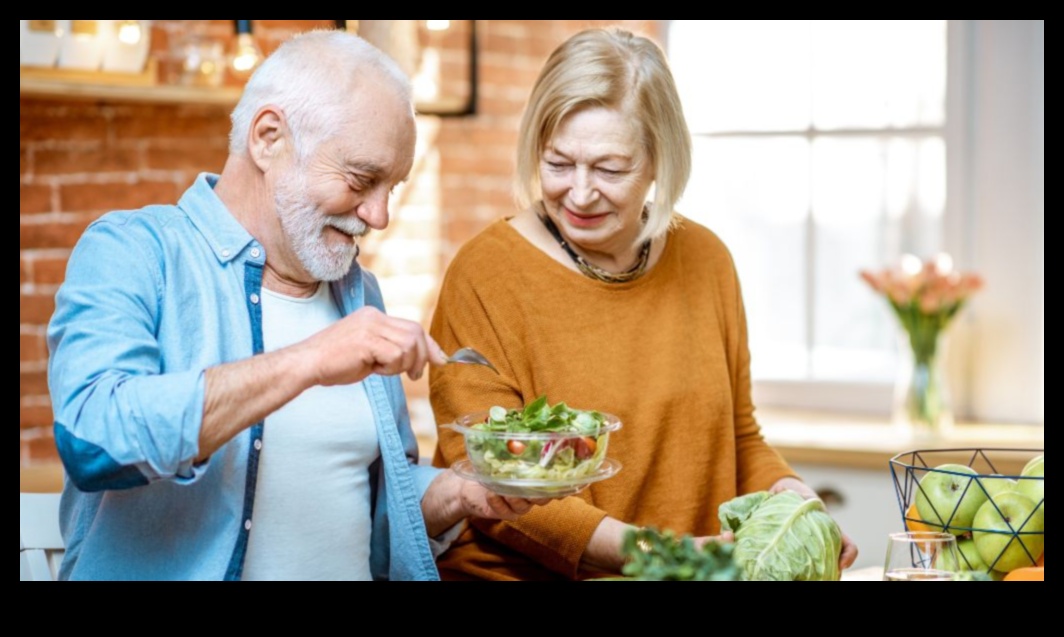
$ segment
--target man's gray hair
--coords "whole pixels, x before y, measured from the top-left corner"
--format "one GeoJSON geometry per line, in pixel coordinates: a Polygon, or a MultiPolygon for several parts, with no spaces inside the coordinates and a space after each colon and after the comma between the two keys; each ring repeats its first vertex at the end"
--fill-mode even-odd
{"type": "Polygon", "coordinates": [[[231,115],[230,154],[246,155],[251,124],[257,113],[267,105],[278,106],[283,112],[293,136],[296,150],[301,157],[308,157],[326,137],[338,130],[345,113],[343,107],[359,89],[359,82],[391,81],[401,97],[412,104],[412,92],[410,81],[395,61],[358,36],[342,31],[313,31],[292,37],[264,61],[247,83],[240,101],[231,115]]]}

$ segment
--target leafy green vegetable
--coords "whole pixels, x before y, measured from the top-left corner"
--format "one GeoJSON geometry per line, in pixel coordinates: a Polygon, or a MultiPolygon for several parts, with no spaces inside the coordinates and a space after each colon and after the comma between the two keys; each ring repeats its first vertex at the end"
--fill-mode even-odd
{"type": "Polygon", "coordinates": [[[630,531],[625,538],[623,550],[628,562],[624,569],[624,576],[636,581],[741,581],[741,573],[733,558],[734,545],[709,542],[699,550],[691,536],[677,537],[671,530],[660,534],[655,528],[636,531],[630,531]]]}
{"type": "Polygon", "coordinates": [[[475,430],[499,433],[521,434],[526,433],[556,433],[595,436],[606,424],[606,417],[596,411],[571,410],[564,402],[551,407],[547,402],[547,398],[542,396],[522,410],[516,409],[510,410],[500,407],[493,407],[489,412],[488,422],[472,426],[475,430]]]}
{"type": "Polygon", "coordinates": [[[606,456],[609,432],[606,416],[596,411],[572,410],[564,402],[551,407],[544,395],[522,410],[493,407],[489,412],[488,421],[471,426],[476,433],[467,436],[467,448],[470,460],[480,473],[494,478],[532,480],[543,482],[565,483],[591,476],[600,468],[606,456]]]}
{"type": "Polygon", "coordinates": [[[792,491],[774,495],[762,492],[738,498],[722,506],[718,512],[724,531],[734,532],[736,540],[735,558],[748,581],[840,581],[839,561],[842,549],[842,533],[820,500],[807,500],[792,491]]]}

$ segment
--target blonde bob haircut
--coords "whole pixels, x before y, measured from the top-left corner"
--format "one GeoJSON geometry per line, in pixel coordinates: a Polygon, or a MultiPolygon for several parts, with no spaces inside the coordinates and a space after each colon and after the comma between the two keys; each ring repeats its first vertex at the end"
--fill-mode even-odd
{"type": "Polygon", "coordinates": [[[534,86],[521,123],[518,145],[516,193],[519,206],[528,207],[541,199],[540,165],[542,154],[565,118],[584,108],[603,107],[628,113],[637,120],[642,132],[642,144],[654,168],[654,200],[649,205],[649,216],[639,242],[664,236],[673,224],[676,204],[683,195],[690,177],[692,161],[692,143],[675,82],[664,54],[651,40],[620,29],[590,29],[571,37],[551,55],[534,86]]]}

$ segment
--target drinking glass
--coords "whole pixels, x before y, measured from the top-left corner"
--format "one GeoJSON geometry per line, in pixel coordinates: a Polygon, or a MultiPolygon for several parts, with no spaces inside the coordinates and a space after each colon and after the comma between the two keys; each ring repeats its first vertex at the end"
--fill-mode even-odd
{"type": "Polygon", "coordinates": [[[961,564],[956,537],[947,533],[917,532],[891,534],[889,540],[884,575],[884,581],[951,581],[954,576],[961,571],[961,564]]]}

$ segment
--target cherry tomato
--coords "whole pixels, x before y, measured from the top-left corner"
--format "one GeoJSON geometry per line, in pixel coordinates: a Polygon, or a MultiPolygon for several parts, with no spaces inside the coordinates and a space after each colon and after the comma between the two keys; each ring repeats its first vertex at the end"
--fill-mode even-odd
{"type": "Polygon", "coordinates": [[[527,449],[527,445],[520,441],[516,440],[512,440],[507,443],[507,448],[511,455],[516,456],[520,456],[524,454],[527,449]]]}
{"type": "Polygon", "coordinates": [[[574,440],[574,448],[577,458],[581,460],[586,460],[592,458],[595,454],[597,450],[597,442],[594,438],[586,437],[574,440]]]}

